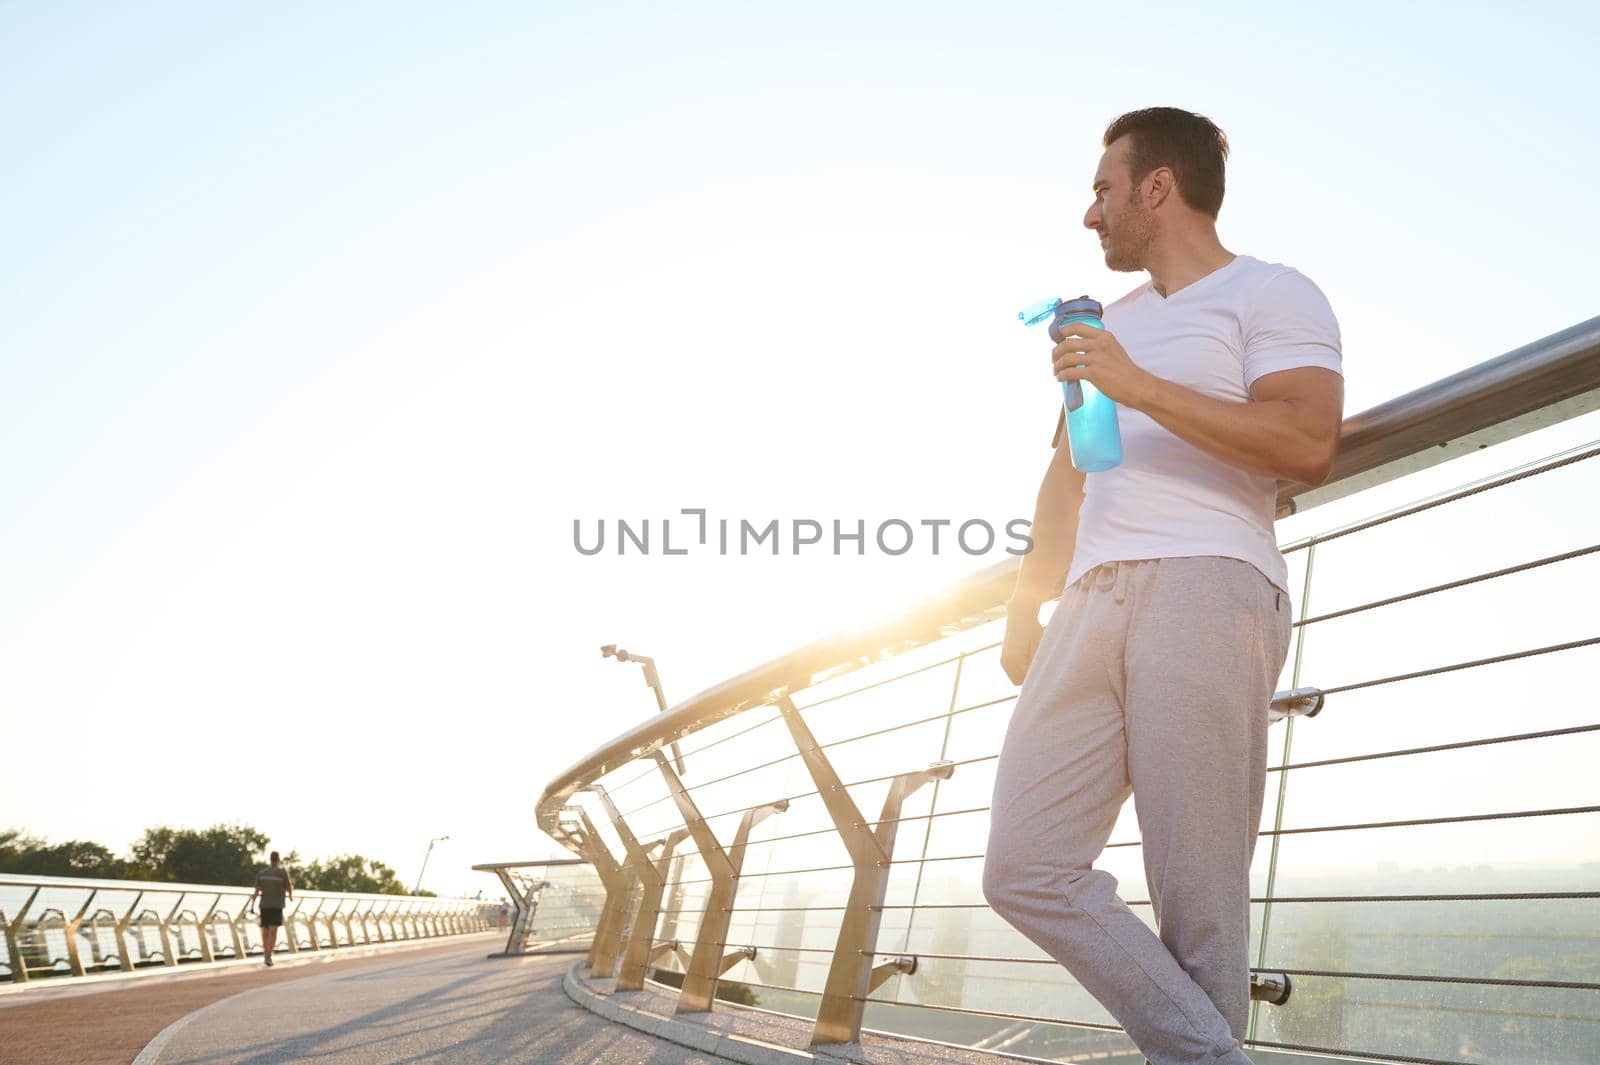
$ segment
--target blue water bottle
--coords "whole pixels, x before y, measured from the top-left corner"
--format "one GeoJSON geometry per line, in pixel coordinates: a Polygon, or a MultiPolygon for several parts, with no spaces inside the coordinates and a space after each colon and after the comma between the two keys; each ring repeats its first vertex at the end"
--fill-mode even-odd
{"type": "MultiPolygon", "coordinates": [[[[1117,466],[1123,458],[1123,452],[1115,402],[1101,392],[1088,380],[1062,382],[1071,461],[1081,472],[1101,472],[1117,466]]],[[[1074,322],[1084,322],[1096,328],[1105,328],[1101,319],[1103,308],[1096,300],[1085,296],[1070,300],[1052,300],[1034,304],[1018,314],[1025,325],[1034,325],[1051,316],[1050,337],[1058,344],[1065,338],[1061,327],[1074,322]]]]}

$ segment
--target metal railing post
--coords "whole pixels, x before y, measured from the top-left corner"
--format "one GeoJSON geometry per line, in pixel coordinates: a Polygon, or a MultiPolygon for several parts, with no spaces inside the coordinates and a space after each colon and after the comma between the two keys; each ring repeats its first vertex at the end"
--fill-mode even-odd
{"type": "Polygon", "coordinates": [[[579,808],[575,808],[583,829],[571,835],[583,854],[593,864],[606,892],[606,899],[592,941],[587,961],[591,977],[610,977],[615,961],[615,948],[611,945],[619,930],[634,881],[634,874],[616,861],[600,838],[586,812],[579,808]]]}
{"type": "Polygon", "coordinates": [[[526,949],[525,935],[538,902],[542,880],[532,883],[526,892],[520,892],[506,867],[501,867],[494,870],[517,911],[512,921],[505,949],[507,955],[524,953],[526,949]]]}
{"type": "Polygon", "coordinates": [[[238,914],[229,914],[228,924],[234,947],[234,955],[236,959],[244,959],[247,955],[246,944],[240,926],[244,919],[248,903],[248,899],[241,904],[241,908],[238,914]]]}
{"type": "Polygon", "coordinates": [[[391,931],[393,939],[402,941],[412,938],[411,931],[408,920],[411,907],[408,903],[402,901],[396,903],[395,911],[391,918],[391,931]]]}
{"type": "Polygon", "coordinates": [[[144,891],[137,892],[125,915],[118,921],[115,932],[121,970],[125,972],[132,972],[135,966],[127,947],[126,936],[128,927],[137,912],[143,897],[144,891]]]}
{"type": "Polygon", "coordinates": [[[183,903],[184,896],[181,892],[167,918],[161,920],[160,913],[156,914],[158,921],[158,934],[161,942],[163,954],[163,965],[171,967],[178,966],[178,961],[170,933],[170,924],[176,919],[183,903]]]}
{"type": "Polygon", "coordinates": [[[92,888],[87,898],[74,917],[69,920],[64,920],[66,945],[70,970],[74,976],[86,976],[86,970],[82,962],[80,949],[77,942],[78,930],[99,890],[92,888]]]}
{"type": "Polygon", "coordinates": [[[38,895],[40,889],[36,887],[30,894],[19,910],[15,918],[7,921],[5,927],[8,952],[12,969],[12,982],[25,983],[29,979],[26,965],[21,950],[19,936],[24,928],[27,914],[38,895]]]}
{"type": "MultiPolygon", "coordinates": [[[[672,870],[667,874],[668,891],[666,895],[665,918],[662,922],[660,931],[661,937],[675,942],[679,940],[678,929],[685,892],[682,882],[686,865],[685,855],[680,853],[674,857],[672,870]]],[[[683,963],[687,966],[687,955],[685,954],[683,963]]]]}
{"type": "MultiPolygon", "coordinates": [[[[596,795],[605,809],[623,845],[628,864],[635,872],[635,880],[642,883],[643,888],[639,904],[629,928],[625,955],[614,990],[637,990],[642,988],[644,963],[659,915],[660,898],[664,887],[664,865],[648,856],[647,851],[665,843],[665,856],[670,859],[671,850],[687,833],[678,833],[652,843],[648,849],[641,845],[602,785],[591,784],[582,789],[596,795]]],[[[623,952],[620,941],[618,954],[623,952]]]]}
{"type": "Polygon", "coordinates": [[[419,913],[419,904],[412,902],[404,908],[402,920],[405,933],[404,939],[411,940],[421,938],[421,933],[419,913]]]}
{"type": "MultiPolygon", "coordinates": [[[[218,894],[202,919],[197,920],[197,933],[203,963],[215,963],[215,954],[211,945],[210,937],[212,933],[211,921],[221,901],[222,895],[218,894]]],[[[200,916],[196,911],[197,918],[200,916]]]]}
{"type": "Polygon", "coordinates": [[[660,844],[663,848],[661,856],[653,861],[641,855],[643,862],[651,870],[637,912],[614,990],[642,990],[646,971],[650,963],[655,942],[655,932],[660,919],[661,898],[665,887],[665,877],[677,845],[689,835],[687,829],[679,829],[644,849],[649,850],[660,844]]]}
{"type": "Polygon", "coordinates": [[[855,866],[852,887],[832,959],[812,1039],[812,1045],[859,1042],[866,997],[877,981],[896,971],[903,971],[903,958],[880,968],[881,975],[875,974],[873,961],[901,808],[905,798],[926,783],[951,777],[954,767],[951,761],[936,762],[927,769],[901,774],[892,779],[875,832],[865,820],[788,695],[782,695],[777,702],[802,759],[817,786],[818,791],[855,866]]]}
{"type": "MultiPolygon", "coordinates": [[[[294,929],[294,923],[304,902],[303,897],[295,899],[294,908],[284,914],[284,922],[279,940],[285,944],[291,954],[298,953],[300,949],[294,929]]],[[[263,949],[265,954],[264,942],[263,949]]]]}
{"type": "Polygon", "coordinates": [[[314,951],[322,949],[317,927],[317,920],[325,899],[319,898],[313,908],[304,918],[310,940],[309,949],[314,951]]]}
{"type": "Polygon", "coordinates": [[[712,884],[674,1012],[678,1015],[710,1011],[719,978],[725,970],[723,947],[731,920],[731,910],[749,836],[754,826],[774,814],[788,810],[788,800],[782,800],[746,809],[732,843],[726,850],[719,842],[666,758],[658,750],[653,756],[700,855],[712,878],[712,884]]]}
{"type": "MultiPolygon", "coordinates": [[[[1290,765],[1295,716],[1313,716],[1322,709],[1324,694],[1320,689],[1301,685],[1307,631],[1303,621],[1309,614],[1318,541],[1313,537],[1307,546],[1299,615],[1303,620],[1297,632],[1293,632],[1293,662],[1290,680],[1292,687],[1280,705],[1276,695],[1269,720],[1286,717],[1280,765],[1290,765]]],[[[1276,889],[1276,876],[1289,770],[1279,770],[1272,835],[1270,841],[1256,967],[1265,967],[1273,912],[1272,898],[1276,889]]],[[[1256,1039],[1260,1009],[1253,988],[1245,1038],[1256,1039]]]]}

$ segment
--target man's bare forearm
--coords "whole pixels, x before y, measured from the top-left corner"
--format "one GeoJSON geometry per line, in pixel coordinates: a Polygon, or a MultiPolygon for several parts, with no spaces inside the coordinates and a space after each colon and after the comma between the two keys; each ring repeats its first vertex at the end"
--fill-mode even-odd
{"type": "Polygon", "coordinates": [[[1317,419],[1315,411],[1307,412],[1304,401],[1292,399],[1255,400],[1240,402],[1219,399],[1147,373],[1142,391],[1131,404],[1170,432],[1217,459],[1241,470],[1316,486],[1326,481],[1339,443],[1340,419],[1317,419]]]}
{"type": "Polygon", "coordinates": [[[1034,520],[1030,530],[1032,548],[1022,559],[1011,601],[1036,608],[1052,596],[1070,566],[1075,549],[1080,507],[1083,500],[1084,475],[1071,465],[1064,443],[1045,472],[1037,497],[1034,520]]]}

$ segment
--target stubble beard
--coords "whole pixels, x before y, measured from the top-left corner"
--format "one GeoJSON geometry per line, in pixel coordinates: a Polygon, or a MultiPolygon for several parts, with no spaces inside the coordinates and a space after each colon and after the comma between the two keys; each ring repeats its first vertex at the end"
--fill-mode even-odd
{"type": "Polygon", "coordinates": [[[1109,269],[1121,272],[1132,272],[1144,269],[1148,250],[1154,238],[1154,221],[1150,213],[1134,198],[1129,201],[1127,214],[1119,223],[1115,232],[1108,229],[1108,237],[1105,255],[1106,264],[1109,269]]]}

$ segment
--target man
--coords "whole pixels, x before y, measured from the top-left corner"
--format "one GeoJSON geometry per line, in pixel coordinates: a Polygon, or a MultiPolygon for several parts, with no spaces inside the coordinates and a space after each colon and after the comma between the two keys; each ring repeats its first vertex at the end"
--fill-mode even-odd
{"type": "Polygon", "coordinates": [[[1111,1013],[1153,1065],[1249,1065],[1241,1044],[1248,1021],[1249,870],[1264,798],[1269,705],[1291,643],[1291,609],[1286,566],[1273,533],[1278,479],[1317,485],[1328,479],[1338,446],[1344,399],[1338,324],[1320,290],[1296,270],[1227,251],[1216,234],[1228,140],[1207,118],[1174,108],[1152,108],[1119,116],[1107,129],[1084,226],[1097,232],[1110,269],[1148,272],[1150,279],[1104,309],[1104,329],[1075,324],[1051,353],[1056,379],[1088,381],[1117,403],[1125,457],[1116,468],[1086,475],[1073,468],[1058,423],[1056,449],[1039,491],[1032,537],[1008,609],[1001,666],[1021,688],[998,761],[983,887],[991,907],[1059,962],[1111,1013]],[[1117,879],[1093,867],[1130,792],[1134,799],[1156,934],[1116,894],[1117,879]],[[1038,624],[1039,607],[1064,583],[1061,599],[1046,628],[1038,624]]]}
{"type": "Polygon", "coordinates": [[[293,900],[293,889],[291,879],[287,870],[281,866],[279,852],[273,850],[269,857],[270,864],[258,873],[253,894],[250,899],[249,908],[253,908],[258,896],[260,900],[260,925],[263,945],[265,965],[271,968],[278,930],[283,924],[285,900],[293,900]]]}

